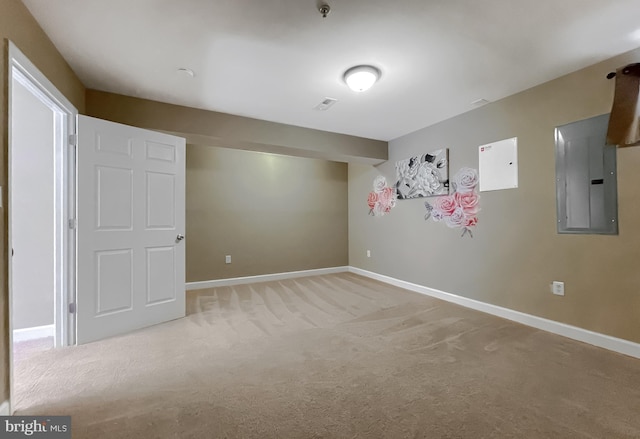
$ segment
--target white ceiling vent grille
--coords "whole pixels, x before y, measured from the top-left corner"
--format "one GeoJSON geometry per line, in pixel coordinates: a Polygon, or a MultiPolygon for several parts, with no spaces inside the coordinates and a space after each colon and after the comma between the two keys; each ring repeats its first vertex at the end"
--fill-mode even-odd
{"type": "Polygon", "coordinates": [[[324,111],[328,110],[331,106],[337,102],[337,99],[331,98],[329,97],[325,97],[322,102],[317,105],[314,109],[320,111],[324,111]]]}
{"type": "Polygon", "coordinates": [[[481,106],[485,105],[491,102],[485,99],[477,99],[470,104],[478,107],[481,106]]]}

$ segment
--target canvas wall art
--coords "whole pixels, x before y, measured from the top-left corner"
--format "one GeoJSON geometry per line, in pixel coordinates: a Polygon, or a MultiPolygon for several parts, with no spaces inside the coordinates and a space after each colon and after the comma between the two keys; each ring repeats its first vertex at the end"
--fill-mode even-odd
{"type": "Polygon", "coordinates": [[[395,187],[398,199],[406,199],[444,195],[449,194],[448,149],[445,148],[420,155],[396,162],[396,173],[397,179],[395,187]]]}
{"type": "Polygon", "coordinates": [[[425,202],[426,211],[425,220],[431,218],[437,222],[444,222],[449,228],[461,228],[463,231],[461,236],[469,235],[473,239],[472,228],[476,226],[478,222],[479,202],[480,197],[477,192],[478,180],[478,174],[477,170],[465,167],[459,170],[453,177],[453,194],[439,197],[433,203],[425,202]]]}

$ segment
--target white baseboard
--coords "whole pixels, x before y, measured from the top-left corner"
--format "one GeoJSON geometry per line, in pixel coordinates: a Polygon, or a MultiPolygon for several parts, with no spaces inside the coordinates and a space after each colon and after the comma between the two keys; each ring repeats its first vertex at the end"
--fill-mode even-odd
{"type": "Polygon", "coordinates": [[[31,340],[49,337],[53,337],[55,334],[55,327],[53,324],[43,326],[13,330],[13,343],[18,342],[31,340]]]}
{"type": "Polygon", "coordinates": [[[402,288],[450,302],[469,308],[520,323],[532,327],[596,346],[640,359],[640,344],[562,323],[471,299],[398,279],[353,267],[349,267],[350,272],[402,288]]]}
{"type": "Polygon", "coordinates": [[[8,400],[6,400],[0,404],[0,416],[10,416],[11,414],[10,408],[10,404],[8,400]]]}
{"type": "Polygon", "coordinates": [[[329,274],[345,272],[349,271],[350,267],[345,266],[341,267],[336,267],[298,271],[262,275],[212,280],[186,283],[186,291],[195,290],[252,283],[282,280],[296,278],[329,274]]]}

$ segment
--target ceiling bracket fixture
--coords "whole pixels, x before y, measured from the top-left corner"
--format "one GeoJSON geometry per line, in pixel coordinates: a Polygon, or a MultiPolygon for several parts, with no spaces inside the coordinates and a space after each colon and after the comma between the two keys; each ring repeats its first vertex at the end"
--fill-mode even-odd
{"type": "Polygon", "coordinates": [[[363,92],[371,88],[380,77],[381,73],[379,69],[373,66],[367,65],[360,65],[348,69],[344,74],[343,79],[350,89],[356,92],[363,92]]]}
{"type": "Polygon", "coordinates": [[[323,18],[326,18],[330,12],[331,10],[330,6],[327,4],[321,4],[318,9],[320,13],[321,13],[323,18]]]}

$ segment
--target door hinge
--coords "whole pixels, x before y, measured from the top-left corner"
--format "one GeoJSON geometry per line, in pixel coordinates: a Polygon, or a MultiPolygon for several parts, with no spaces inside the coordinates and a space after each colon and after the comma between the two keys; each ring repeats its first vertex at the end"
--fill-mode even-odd
{"type": "Polygon", "coordinates": [[[74,230],[77,228],[77,220],[75,219],[69,219],[68,221],[68,225],[69,229],[74,230]]]}
{"type": "Polygon", "coordinates": [[[77,146],[78,138],[79,137],[75,134],[71,134],[70,136],[69,134],[69,145],[74,147],[77,146]]]}
{"type": "Polygon", "coordinates": [[[69,303],[68,308],[69,313],[71,314],[75,314],[76,312],[76,304],[74,303],[69,303]]]}

